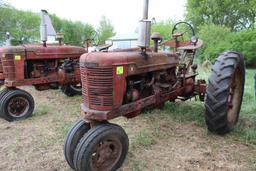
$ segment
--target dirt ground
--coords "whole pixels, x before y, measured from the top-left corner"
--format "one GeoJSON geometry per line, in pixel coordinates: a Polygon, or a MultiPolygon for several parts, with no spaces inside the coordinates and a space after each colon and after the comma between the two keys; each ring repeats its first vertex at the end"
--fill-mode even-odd
{"type": "MultiPolygon", "coordinates": [[[[185,171],[244,171],[256,170],[256,150],[255,146],[241,142],[231,135],[225,136],[217,136],[208,132],[205,127],[201,127],[193,122],[176,122],[166,115],[158,114],[161,112],[157,110],[150,113],[150,115],[143,114],[136,118],[129,120],[122,118],[115,119],[114,122],[122,126],[126,131],[130,140],[130,144],[129,153],[122,168],[119,170],[126,171],[142,171],[174,171],[178,170],[185,171]]],[[[39,92],[29,87],[25,87],[35,98],[36,106],[34,116],[24,121],[9,123],[0,118],[0,170],[7,171],[11,170],[20,171],[32,171],[43,170],[50,171],[71,170],[65,160],[63,153],[63,143],[66,132],[73,122],[79,119],[80,115],[80,109],[81,97],[68,98],[59,91],[54,90],[50,91],[39,92]]]]}

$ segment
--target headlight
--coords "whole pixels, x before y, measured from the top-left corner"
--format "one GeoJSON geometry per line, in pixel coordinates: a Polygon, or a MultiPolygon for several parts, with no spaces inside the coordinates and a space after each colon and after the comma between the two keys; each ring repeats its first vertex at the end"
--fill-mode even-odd
{"type": "Polygon", "coordinates": [[[196,44],[198,40],[199,39],[195,36],[192,36],[190,41],[194,44],[196,44]]]}

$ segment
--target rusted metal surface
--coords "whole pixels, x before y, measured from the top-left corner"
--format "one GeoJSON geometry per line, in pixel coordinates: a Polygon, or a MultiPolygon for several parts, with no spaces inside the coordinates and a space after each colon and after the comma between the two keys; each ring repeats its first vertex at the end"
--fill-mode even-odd
{"type": "Polygon", "coordinates": [[[26,98],[22,97],[15,97],[13,98],[12,98],[8,104],[7,109],[10,115],[14,117],[21,117],[23,116],[28,112],[29,108],[29,102],[26,98]]]}
{"type": "Polygon", "coordinates": [[[237,113],[239,113],[239,108],[240,98],[238,97],[241,97],[243,93],[241,92],[243,91],[242,84],[239,83],[241,83],[243,78],[242,73],[239,72],[239,68],[238,67],[235,71],[235,72],[232,77],[231,83],[229,89],[228,103],[228,107],[227,120],[231,123],[235,124],[237,121],[237,113]]]}
{"type": "Polygon", "coordinates": [[[48,87],[44,84],[51,83],[57,83],[61,85],[68,83],[79,83],[80,81],[79,57],[86,51],[82,48],[74,46],[56,45],[48,45],[46,48],[41,45],[25,45],[23,46],[11,46],[0,48],[0,52],[2,67],[2,73],[0,68],[0,80],[5,80],[5,86],[10,87],[15,87],[25,85],[36,85],[40,89],[45,89],[48,87]],[[73,59],[78,61],[74,64],[72,72],[66,72],[58,68],[62,65],[64,59],[73,59]],[[42,84],[42,87],[40,88],[39,84],[42,84]]]}
{"type": "Polygon", "coordinates": [[[127,93],[127,80],[130,76],[154,73],[160,70],[162,74],[166,70],[176,71],[176,66],[178,63],[177,56],[173,54],[156,53],[152,52],[148,53],[148,59],[146,60],[139,52],[119,53],[114,53],[104,53],[86,54],[81,57],[80,62],[82,76],[83,90],[83,98],[84,102],[81,106],[83,114],[86,120],[96,120],[100,121],[112,119],[119,116],[124,116],[129,118],[137,116],[143,108],[151,106],[159,106],[159,107],[167,101],[173,101],[178,98],[184,97],[184,99],[188,99],[196,95],[205,93],[206,87],[205,81],[195,81],[196,74],[193,73],[189,75],[188,74],[181,76],[187,72],[180,72],[181,75],[176,77],[174,74],[167,75],[165,79],[173,84],[160,83],[163,76],[156,75],[154,78],[148,81],[147,86],[152,86],[153,90],[153,94],[143,98],[138,99],[141,96],[139,92],[133,89],[131,91],[133,94],[131,102],[132,103],[124,104],[124,98],[127,93]],[[118,73],[118,67],[122,67],[122,72],[118,73]],[[106,105],[105,101],[112,102],[106,105]],[[113,66],[108,68],[105,66],[113,66]]]}
{"type": "Polygon", "coordinates": [[[103,53],[88,53],[81,56],[80,61],[81,78],[83,87],[83,104],[81,104],[82,113],[86,121],[93,122],[109,120],[119,116],[123,116],[130,118],[137,116],[143,109],[162,108],[166,101],[175,101],[176,99],[187,100],[198,95],[203,102],[206,89],[206,82],[203,80],[196,80],[197,72],[197,65],[193,65],[193,61],[196,49],[202,46],[202,41],[198,40],[194,42],[190,40],[180,41],[178,37],[184,34],[174,34],[172,40],[160,44],[170,46],[175,50],[169,53],[165,52],[158,52],[157,48],[160,35],[155,33],[152,38],[156,39],[154,48],[140,49],[127,49],[118,51],[103,53]],[[190,56],[188,61],[182,59],[176,51],[179,47],[183,50],[185,55],[190,56]]]}
{"type": "Polygon", "coordinates": [[[143,73],[151,72],[159,70],[164,69],[172,68],[176,66],[178,62],[177,56],[172,54],[156,53],[147,53],[147,59],[138,51],[136,52],[120,52],[98,53],[92,53],[83,55],[80,59],[81,74],[81,78],[83,85],[83,92],[84,96],[85,104],[92,109],[105,110],[109,110],[114,109],[122,105],[126,89],[126,77],[143,73]]]}
{"type": "MultiPolygon", "coordinates": [[[[85,119],[91,121],[95,120],[100,121],[109,120],[120,116],[124,116],[129,118],[134,117],[138,115],[142,109],[152,105],[162,104],[164,102],[169,101],[173,101],[179,97],[177,96],[181,96],[184,91],[185,91],[186,87],[182,87],[178,88],[175,87],[175,90],[163,94],[160,92],[156,94],[142,99],[131,103],[120,106],[120,108],[107,111],[103,111],[91,109],[89,108],[85,105],[86,103],[81,104],[82,113],[85,119]]],[[[207,84],[196,84],[195,87],[196,92],[202,94],[200,93],[205,93],[206,85],[207,84]]]]}
{"type": "Polygon", "coordinates": [[[94,149],[93,153],[90,160],[90,164],[92,168],[92,170],[100,170],[98,171],[105,170],[111,170],[118,160],[122,153],[122,145],[120,141],[117,137],[107,137],[107,138],[102,140],[96,147],[93,147],[94,149]]]}
{"type": "Polygon", "coordinates": [[[0,85],[4,84],[4,77],[2,64],[1,57],[0,59],[0,85]]]}

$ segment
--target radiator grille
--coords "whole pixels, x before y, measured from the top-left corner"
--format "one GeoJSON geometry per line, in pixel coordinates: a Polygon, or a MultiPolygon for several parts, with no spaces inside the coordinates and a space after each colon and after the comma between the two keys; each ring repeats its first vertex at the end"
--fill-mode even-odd
{"type": "Polygon", "coordinates": [[[2,60],[0,58],[0,73],[4,73],[3,72],[2,60]]]}
{"type": "Polygon", "coordinates": [[[6,54],[5,57],[1,58],[1,61],[4,74],[5,79],[10,80],[14,80],[15,78],[15,73],[14,58],[12,54],[6,54]]]}
{"type": "Polygon", "coordinates": [[[113,69],[111,68],[102,68],[96,67],[92,68],[86,67],[81,67],[81,76],[83,87],[83,99],[86,106],[92,108],[92,109],[107,110],[111,107],[113,106],[113,69]]]}

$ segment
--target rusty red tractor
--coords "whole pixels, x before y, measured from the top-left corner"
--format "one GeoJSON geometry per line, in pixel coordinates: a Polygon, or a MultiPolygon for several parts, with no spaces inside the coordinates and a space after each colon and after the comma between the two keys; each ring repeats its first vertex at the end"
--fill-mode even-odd
{"type": "Polygon", "coordinates": [[[138,49],[129,49],[109,52],[91,53],[87,53],[81,56],[80,61],[80,68],[82,84],[83,102],[81,105],[81,112],[84,117],[73,125],[69,130],[65,139],[64,149],[64,153],[66,160],[70,167],[78,171],[106,171],[115,170],[121,167],[124,161],[128,151],[129,143],[128,137],[125,132],[120,126],[108,122],[108,120],[121,116],[128,118],[138,116],[144,109],[162,108],[166,101],[174,102],[177,98],[184,101],[199,95],[201,101],[205,101],[205,119],[209,130],[215,133],[222,134],[230,132],[238,121],[239,114],[242,100],[244,84],[244,63],[242,54],[234,52],[227,52],[220,54],[212,68],[208,86],[205,80],[197,80],[197,65],[193,63],[196,50],[202,46],[202,41],[196,38],[193,27],[189,23],[181,22],[175,25],[172,34],[172,39],[168,41],[159,44],[161,38],[159,33],[154,33],[151,37],[155,43],[153,48],[149,47],[150,33],[150,22],[147,18],[148,4],[148,0],[145,0],[144,14],[143,18],[140,22],[139,33],[138,49]],[[182,24],[186,25],[191,31],[193,35],[190,40],[185,40],[181,39],[184,33],[175,29],[182,24]],[[158,52],[159,45],[171,46],[174,52],[158,52]]]}
{"type": "Polygon", "coordinates": [[[46,11],[42,9],[41,34],[41,38],[43,42],[43,45],[34,45],[8,46],[0,48],[0,55],[1,59],[0,70],[0,81],[6,87],[0,93],[0,116],[9,121],[25,119],[33,114],[34,106],[34,98],[27,92],[16,87],[27,85],[33,85],[38,90],[56,89],[60,86],[62,91],[68,96],[72,96],[77,94],[81,94],[81,84],[79,63],[79,59],[82,54],[86,52],[85,48],[80,47],[64,45],[61,44],[61,36],[57,34],[56,38],[59,38],[59,43],[51,44],[46,44],[47,36],[46,32],[47,32],[46,24],[52,25],[46,11]]]}

